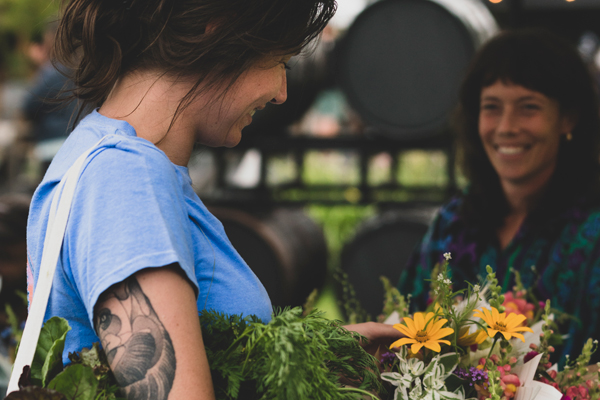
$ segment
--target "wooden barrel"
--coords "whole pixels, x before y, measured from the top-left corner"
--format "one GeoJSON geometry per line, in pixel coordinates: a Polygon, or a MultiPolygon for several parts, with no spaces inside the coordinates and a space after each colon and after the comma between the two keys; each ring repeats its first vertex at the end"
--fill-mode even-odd
{"type": "Polygon", "coordinates": [[[352,239],[344,245],[341,256],[341,268],[347,275],[356,292],[356,296],[362,306],[373,318],[381,313],[383,306],[383,286],[380,280],[380,276],[386,276],[394,286],[396,285],[409,257],[425,233],[435,211],[434,209],[420,209],[418,210],[391,210],[377,215],[361,224],[352,239]]]}
{"type": "Polygon", "coordinates": [[[336,70],[339,83],[349,102],[374,133],[400,140],[409,139],[423,139],[440,133],[457,101],[459,86],[474,51],[498,30],[490,11],[478,0],[381,0],[374,3],[359,14],[338,45],[339,51],[336,57],[336,70]]]}
{"type": "Polygon", "coordinates": [[[300,209],[280,208],[258,213],[251,213],[239,209],[216,207],[208,208],[223,224],[225,231],[234,247],[265,286],[273,305],[277,307],[302,305],[314,288],[321,288],[325,281],[327,270],[327,248],[322,229],[300,209]]]}

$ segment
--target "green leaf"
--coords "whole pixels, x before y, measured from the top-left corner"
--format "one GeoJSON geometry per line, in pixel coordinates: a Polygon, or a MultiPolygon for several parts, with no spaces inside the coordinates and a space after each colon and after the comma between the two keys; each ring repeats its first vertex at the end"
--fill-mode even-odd
{"type": "Polygon", "coordinates": [[[445,373],[449,373],[454,370],[454,368],[458,365],[459,361],[459,357],[457,353],[446,353],[448,354],[441,355],[439,360],[439,364],[443,365],[445,368],[445,373]]]}
{"type": "Polygon", "coordinates": [[[70,327],[65,319],[58,317],[53,317],[44,324],[41,331],[33,361],[31,367],[31,377],[33,385],[45,387],[52,378],[63,369],[62,354],[64,349],[65,339],[70,327]]]}
{"type": "Polygon", "coordinates": [[[17,391],[10,393],[4,400],[67,400],[63,394],[56,391],[42,388],[38,387],[29,386],[17,391]]]}
{"type": "Polygon", "coordinates": [[[456,375],[452,374],[451,375],[447,377],[445,381],[445,385],[448,391],[454,392],[458,389],[465,386],[468,386],[469,382],[467,380],[463,379],[456,375]]]}
{"type": "Polygon", "coordinates": [[[98,386],[98,382],[91,367],[78,364],[69,366],[49,383],[48,388],[55,390],[65,395],[66,400],[94,400],[96,395],[96,390],[98,386]]]}

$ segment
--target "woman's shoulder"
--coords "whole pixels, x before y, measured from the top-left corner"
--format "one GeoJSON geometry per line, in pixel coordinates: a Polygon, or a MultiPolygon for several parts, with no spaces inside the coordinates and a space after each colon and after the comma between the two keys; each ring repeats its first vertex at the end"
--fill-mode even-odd
{"type": "Polygon", "coordinates": [[[576,205],[568,209],[564,215],[565,225],[571,232],[577,232],[581,235],[582,234],[587,237],[595,237],[600,238],[600,202],[593,201],[595,202],[587,202],[576,205]]]}
{"type": "Polygon", "coordinates": [[[171,174],[176,173],[177,169],[171,162],[164,152],[148,141],[137,136],[133,127],[125,121],[111,119],[100,115],[97,111],[93,111],[81,121],[58,152],[49,169],[45,180],[58,181],[79,156],[96,145],[98,150],[92,152],[84,165],[83,176],[98,174],[113,175],[116,179],[128,170],[136,170],[144,174],[149,173],[166,172],[171,174]]]}

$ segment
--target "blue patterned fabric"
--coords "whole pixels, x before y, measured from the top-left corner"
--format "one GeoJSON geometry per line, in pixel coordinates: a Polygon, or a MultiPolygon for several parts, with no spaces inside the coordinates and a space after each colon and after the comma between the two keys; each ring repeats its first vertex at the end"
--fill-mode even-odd
{"type": "MultiPolygon", "coordinates": [[[[517,234],[505,249],[501,249],[494,234],[487,234],[467,225],[459,212],[462,202],[462,197],[456,197],[442,207],[419,246],[414,252],[400,278],[399,288],[403,294],[412,293],[414,297],[413,306],[423,308],[428,296],[428,284],[423,279],[429,279],[432,268],[443,261],[443,253],[450,252],[452,256],[450,264],[455,285],[463,288],[465,280],[475,284],[487,275],[486,265],[493,267],[505,291],[514,286],[514,275],[508,272],[511,267],[520,272],[525,287],[532,287],[538,300],[551,299],[552,307],[576,317],[561,324],[561,332],[571,336],[558,351],[561,357],[567,354],[579,355],[585,340],[590,337],[596,339],[600,338],[600,226],[600,206],[573,206],[536,227],[526,219],[517,234]]],[[[594,360],[600,359],[597,353],[594,360]]]]}

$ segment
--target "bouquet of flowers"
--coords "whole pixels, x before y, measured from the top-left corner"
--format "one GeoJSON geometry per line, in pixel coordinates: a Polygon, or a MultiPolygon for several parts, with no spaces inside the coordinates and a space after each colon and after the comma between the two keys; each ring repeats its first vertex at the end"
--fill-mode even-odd
{"type": "Polygon", "coordinates": [[[517,272],[516,277],[517,284],[513,291],[503,294],[492,268],[488,266],[486,284],[469,286],[465,290],[453,291],[448,266],[451,255],[446,252],[444,264],[437,268],[431,280],[431,296],[433,300],[427,310],[409,315],[406,299],[394,289],[387,287],[386,320],[406,336],[391,345],[392,351],[382,354],[382,379],[395,387],[392,395],[394,400],[440,399],[549,400],[569,400],[600,399],[600,377],[597,366],[588,366],[591,355],[597,350],[597,341],[588,340],[578,358],[569,362],[561,372],[550,362],[550,356],[554,351],[553,343],[561,337],[555,329],[550,303],[529,302],[528,289],[523,288],[517,272]]]}

